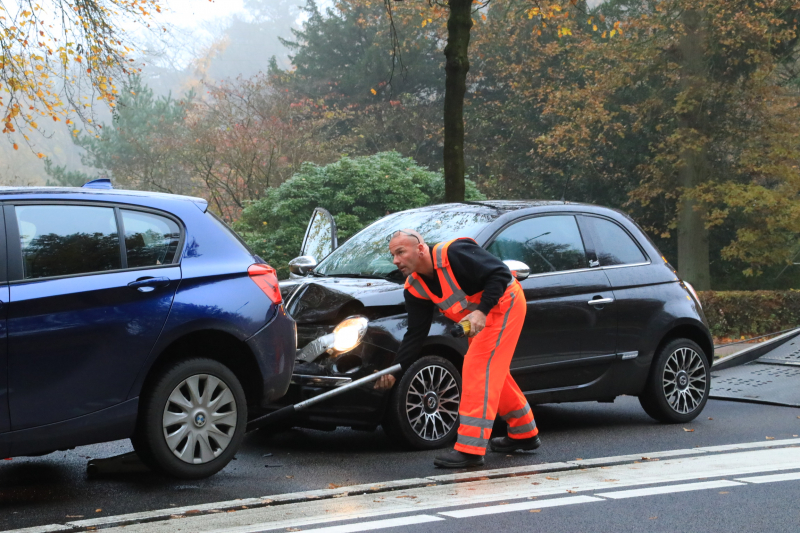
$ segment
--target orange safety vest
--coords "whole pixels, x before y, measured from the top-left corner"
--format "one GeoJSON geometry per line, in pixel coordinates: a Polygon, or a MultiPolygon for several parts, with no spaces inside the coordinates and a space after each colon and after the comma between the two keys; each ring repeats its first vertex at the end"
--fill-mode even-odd
{"type": "Polygon", "coordinates": [[[468,296],[460,287],[456,281],[454,274],[451,268],[447,253],[450,245],[457,240],[466,239],[475,242],[472,238],[460,238],[435,245],[433,249],[434,269],[439,278],[442,291],[442,297],[436,296],[426,285],[420,276],[414,272],[406,279],[405,288],[414,296],[421,299],[433,301],[447,318],[457,322],[473,311],[478,309],[483,291],[468,296]]]}

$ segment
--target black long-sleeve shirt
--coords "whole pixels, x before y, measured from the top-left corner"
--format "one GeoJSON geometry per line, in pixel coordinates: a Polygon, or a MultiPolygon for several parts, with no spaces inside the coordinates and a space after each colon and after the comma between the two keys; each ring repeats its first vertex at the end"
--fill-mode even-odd
{"type": "MultiPolygon", "coordinates": [[[[470,240],[457,240],[448,247],[448,258],[456,282],[469,297],[483,290],[478,310],[487,315],[500,299],[512,278],[508,267],[499,259],[470,240]]],[[[404,371],[411,365],[418,354],[429,332],[436,306],[432,301],[415,297],[406,288],[404,292],[405,304],[408,315],[408,327],[396,356],[395,363],[402,364],[404,371]]],[[[438,275],[435,271],[433,277],[420,276],[429,290],[437,296],[442,296],[442,290],[438,275]]],[[[431,246],[431,258],[436,264],[432,254],[433,248],[431,246]]]]}

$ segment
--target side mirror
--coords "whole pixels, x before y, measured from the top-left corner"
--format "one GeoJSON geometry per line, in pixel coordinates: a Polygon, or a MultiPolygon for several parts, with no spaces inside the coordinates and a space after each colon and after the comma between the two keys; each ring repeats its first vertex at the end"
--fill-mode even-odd
{"type": "Polygon", "coordinates": [[[316,258],[309,256],[299,256],[290,261],[289,264],[291,274],[295,277],[305,277],[311,269],[313,269],[317,264],[316,258]]]}
{"type": "Polygon", "coordinates": [[[519,281],[525,280],[530,274],[530,269],[528,265],[520,261],[514,260],[505,260],[504,263],[509,269],[514,277],[519,281]]]}

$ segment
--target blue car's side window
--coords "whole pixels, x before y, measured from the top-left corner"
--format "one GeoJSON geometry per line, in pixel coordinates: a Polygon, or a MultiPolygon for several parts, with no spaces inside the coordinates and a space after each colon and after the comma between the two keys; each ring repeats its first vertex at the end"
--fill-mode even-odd
{"type": "Polygon", "coordinates": [[[23,205],[15,208],[20,237],[24,278],[29,279],[107,271],[121,268],[120,244],[114,208],[71,205],[23,205]]]}
{"type": "Polygon", "coordinates": [[[155,266],[173,263],[181,236],[178,224],[174,221],[168,218],[149,213],[122,209],[121,211],[125,235],[125,243],[128,268],[155,266]]]}

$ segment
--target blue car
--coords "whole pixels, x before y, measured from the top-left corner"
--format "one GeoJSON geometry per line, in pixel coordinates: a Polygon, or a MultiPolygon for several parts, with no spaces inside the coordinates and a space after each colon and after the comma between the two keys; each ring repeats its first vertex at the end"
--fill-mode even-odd
{"type": "Polygon", "coordinates": [[[171,476],[190,479],[209,476],[224,467],[238,450],[250,416],[285,394],[290,382],[296,348],[295,323],[283,308],[275,270],[264,263],[220,220],[209,211],[205,199],[113,189],[108,180],[96,180],[80,188],[0,188],[0,249],[6,258],[0,261],[0,457],[39,455],[92,443],[130,438],[138,455],[150,466],[171,476]]]}

